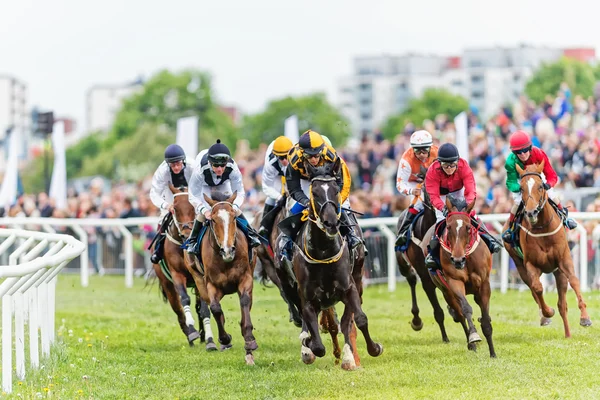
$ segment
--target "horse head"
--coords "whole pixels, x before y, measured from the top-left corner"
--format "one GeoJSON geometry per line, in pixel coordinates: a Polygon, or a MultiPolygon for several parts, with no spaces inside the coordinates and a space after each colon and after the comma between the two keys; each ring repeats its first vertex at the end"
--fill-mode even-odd
{"type": "Polygon", "coordinates": [[[186,187],[175,188],[173,184],[169,184],[169,188],[174,197],[173,206],[174,210],[172,215],[174,223],[180,236],[184,240],[188,238],[191,232],[195,218],[195,210],[193,205],[189,201],[189,195],[186,187]]]}
{"type": "Polygon", "coordinates": [[[466,253],[471,237],[473,228],[471,224],[470,215],[469,215],[475,204],[475,199],[468,206],[464,198],[458,198],[448,195],[446,198],[446,206],[449,212],[446,218],[446,222],[447,240],[450,247],[452,249],[450,257],[451,261],[457,269],[464,269],[466,262],[466,253]]]}
{"type": "Polygon", "coordinates": [[[544,183],[541,174],[544,167],[544,160],[539,165],[535,164],[527,166],[524,171],[517,163],[516,169],[520,177],[520,189],[524,206],[524,212],[527,218],[532,225],[537,223],[539,214],[543,209],[548,199],[547,192],[543,184],[544,183]]]}
{"type": "Polygon", "coordinates": [[[310,181],[310,185],[309,194],[310,198],[309,213],[309,219],[317,225],[328,236],[333,238],[339,234],[338,228],[340,215],[340,191],[336,179],[340,171],[341,164],[339,157],[334,163],[320,167],[314,167],[310,163],[305,162],[306,169],[308,173],[310,181]]]}
{"type": "Polygon", "coordinates": [[[238,194],[236,190],[230,197],[221,199],[220,196],[213,200],[204,193],[204,198],[211,207],[211,221],[210,225],[213,236],[216,243],[219,248],[219,254],[225,262],[231,262],[235,258],[236,250],[235,246],[237,229],[236,222],[236,214],[233,206],[233,202],[238,194]]]}

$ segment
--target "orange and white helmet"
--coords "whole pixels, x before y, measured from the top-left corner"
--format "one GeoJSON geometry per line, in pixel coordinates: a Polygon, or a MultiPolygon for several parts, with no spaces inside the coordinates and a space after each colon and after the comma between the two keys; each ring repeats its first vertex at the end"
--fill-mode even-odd
{"type": "Polygon", "coordinates": [[[428,131],[424,130],[418,130],[413,133],[410,138],[410,144],[412,148],[416,148],[431,147],[433,143],[432,135],[428,131]]]}

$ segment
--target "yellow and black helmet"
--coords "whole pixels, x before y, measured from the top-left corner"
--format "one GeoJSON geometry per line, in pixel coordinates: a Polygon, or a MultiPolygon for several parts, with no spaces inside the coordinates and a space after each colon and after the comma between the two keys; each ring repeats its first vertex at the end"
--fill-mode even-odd
{"type": "Polygon", "coordinates": [[[321,153],[325,146],[325,142],[320,134],[312,130],[308,130],[300,136],[298,144],[301,147],[305,154],[313,156],[321,153]]]}
{"type": "Polygon", "coordinates": [[[272,151],[272,153],[279,157],[286,156],[291,148],[293,147],[293,142],[288,138],[284,136],[280,136],[275,139],[272,151]]]}

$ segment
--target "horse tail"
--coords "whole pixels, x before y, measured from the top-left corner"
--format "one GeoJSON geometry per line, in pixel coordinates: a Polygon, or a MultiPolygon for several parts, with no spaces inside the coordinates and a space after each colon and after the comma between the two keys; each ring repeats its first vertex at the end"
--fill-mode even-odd
{"type": "Polygon", "coordinates": [[[260,261],[259,267],[257,268],[256,273],[258,277],[259,281],[263,286],[268,287],[269,276],[268,276],[266,267],[265,266],[264,258],[263,257],[260,261]]]}

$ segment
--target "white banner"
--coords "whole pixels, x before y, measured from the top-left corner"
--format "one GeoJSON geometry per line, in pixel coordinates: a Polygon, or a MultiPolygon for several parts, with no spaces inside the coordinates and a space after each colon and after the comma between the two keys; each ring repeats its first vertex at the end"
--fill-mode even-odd
{"type": "Polygon", "coordinates": [[[193,159],[198,155],[198,119],[197,115],[192,117],[180,118],[177,122],[177,136],[176,143],[184,149],[186,156],[193,159]]]}
{"type": "Polygon", "coordinates": [[[456,132],[456,145],[458,149],[460,157],[466,160],[469,160],[468,132],[467,112],[462,112],[455,117],[454,121],[456,132]]]}
{"type": "Polygon", "coordinates": [[[4,177],[0,191],[0,207],[4,207],[7,213],[10,206],[15,203],[17,194],[18,178],[18,164],[19,142],[18,142],[20,135],[14,128],[10,135],[8,147],[8,157],[4,177]]]}
{"type": "Polygon", "coordinates": [[[49,197],[54,199],[56,204],[56,208],[61,209],[66,209],[67,205],[67,185],[66,162],[64,128],[64,122],[58,120],[53,127],[52,141],[54,156],[54,164],[50,187],[49,193],[49,197]]]}
{"type": "Polygon", "coordinates": [[[288,138],[295,144],[299,141],[298,119],[296,115],[293,115],[291,116],[285,120],[285,130],[284,128],[285,136],[288,138]]]}

